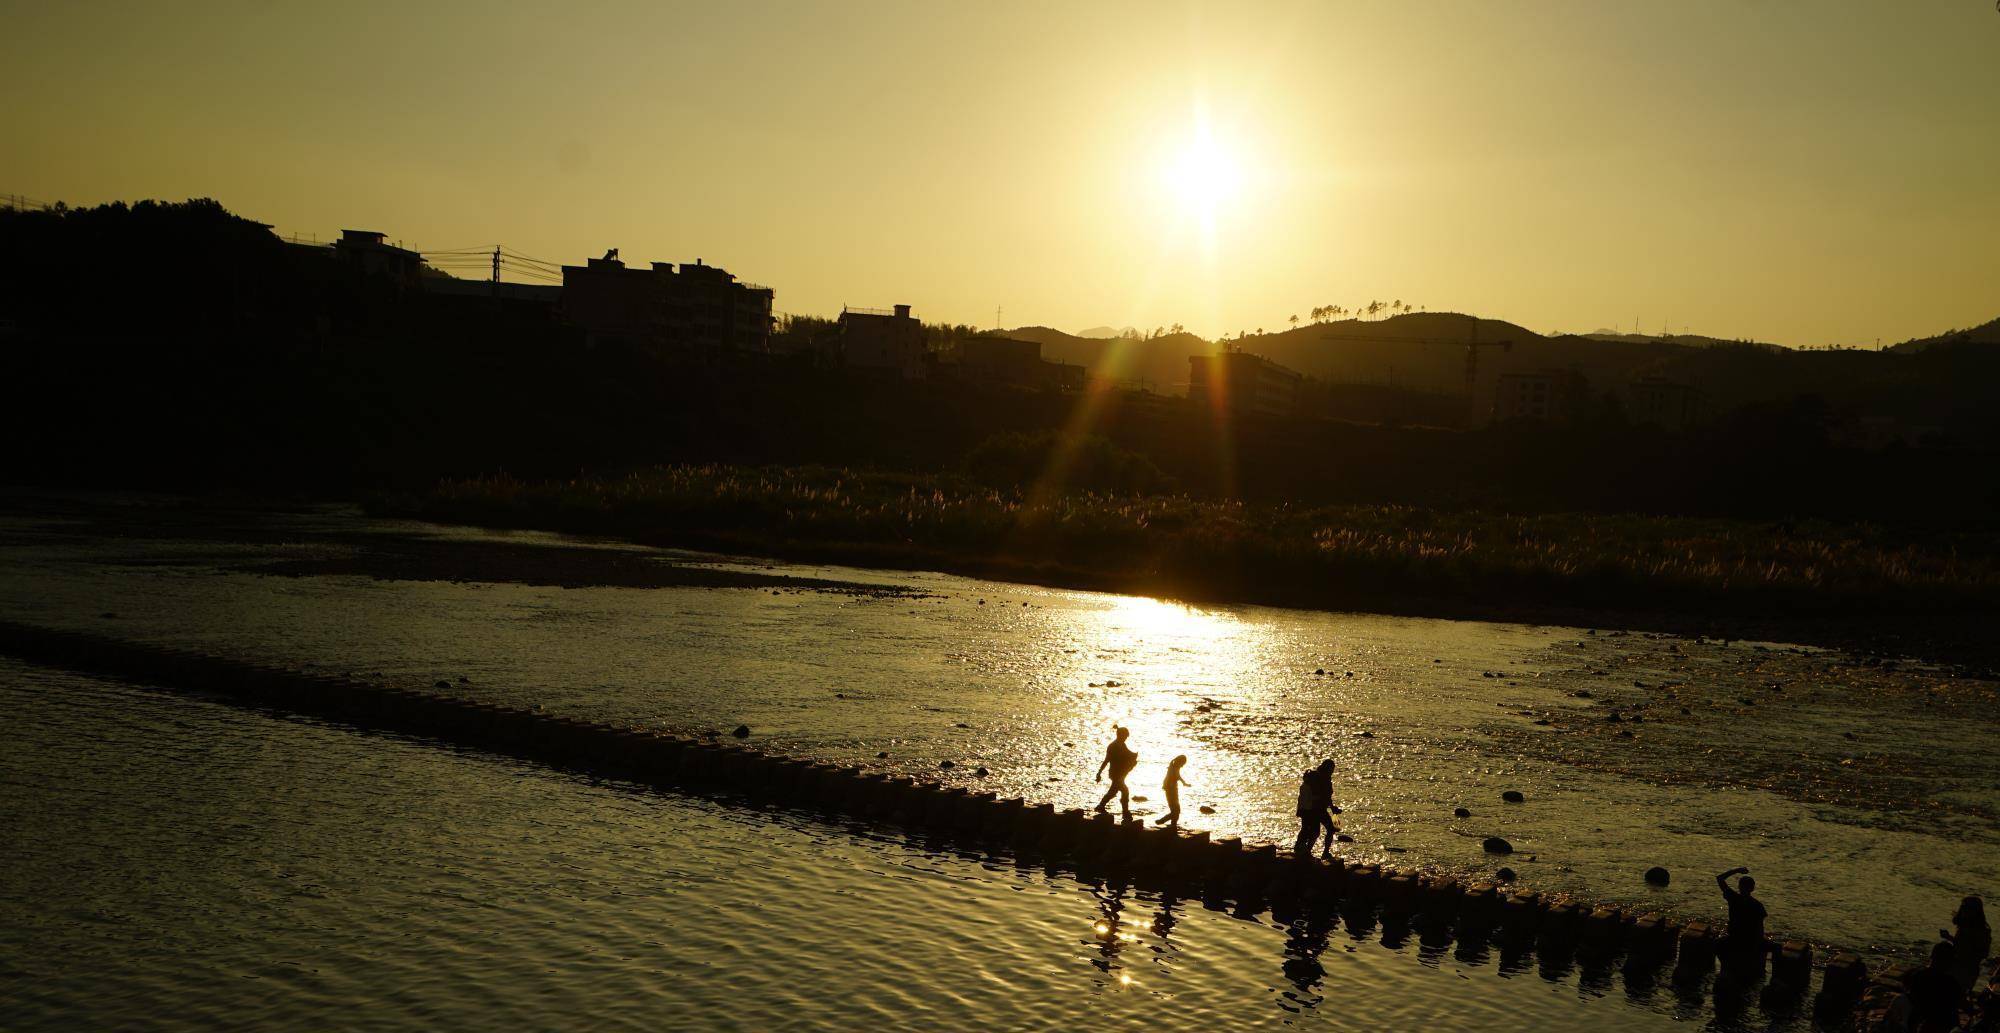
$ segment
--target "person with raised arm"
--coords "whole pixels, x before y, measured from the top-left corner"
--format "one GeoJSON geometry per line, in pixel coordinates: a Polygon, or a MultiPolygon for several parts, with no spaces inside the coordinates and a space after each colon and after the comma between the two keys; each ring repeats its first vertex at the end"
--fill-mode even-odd
{"type": "Polygon", "coordinates": [[[1728,930],[1718,951],[1727,966],[1738,968],[1761,967],[1768,948],[1765,931],[1767,912],[1762,902],[1754,897],[1755,881],[1749,874],[1749,867],[1738,867],[1717,875],[1716,880],[1728,907],[1728,930]],[[1729,884],[1730,877],[1743,876],[1733,889],[1729,884]]]}

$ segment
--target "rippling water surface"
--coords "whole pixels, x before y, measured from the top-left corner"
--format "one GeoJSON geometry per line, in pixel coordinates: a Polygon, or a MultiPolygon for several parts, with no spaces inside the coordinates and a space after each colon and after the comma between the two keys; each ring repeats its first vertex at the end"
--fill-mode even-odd
{"type": "MultiPolygon", "coordinates": [[[[1532,886],[1714,918],[1713,872],[1742,863],[1756,871],[1776,932],[1888,954],[1913,950],[1965,894],[2000,884],[2000,771],[1995,684],[1776,644],[1700,641],[1586,629],[1407,619],[1246,607],[1190,607],[1136,597],[1044,589],[945,576],[766,564],[529,534],[505,534],[379,521],[330,509],[282,514],[218,513],[156,500],[15,499],[0,522],[0,615],[429,687],[565,713],[692,731],[749,724],[756,742],[791,752],[867,763],[1076,807],[1097,799],[1091,775],[1112,722],[1128,724],[1143,761],[1132,782],[1152,813],[1166,760],[1188,754],[1187,825],[1287,842],[1298,771],[1324,755],[1336,758],[1349,856],[1491,873],[1480,840],[1497,833],[1517,847],[1506,863],[1532,886]],[[1656,863],[1674,871],[1671,887],[1647,888],[1639,874],[1656,863]],[[1506,789],[1525,792],[1526,804],[1501,804],[1506,789]]],[[[694,804],[649,802],[686,820],[741,821],[694,804]]],[[[807,911],[796,935],[801,952],[828,952],[807,911]]],[[[740,891],[711,872],[718,896],[740,891]]],[[[1010,882],[1006,893],[1057,892],[1010,882]]]]}
{"type": "MultiPolygon", "coordinates": [[[[1698,999],[1611,971],[1541,970],[1362,924],[1246,921],[1179,901],[807,819],[600,783],[517,762],[0,662],[0,704],[10,716],[0,760],[8,894],[0,895],[0,1029],[320,1029],[1228,1028],[1285,1025],[1333,1029],[1657,1029],[1714,1016],[1698,999]]],[[[1745,1001],[1736,1017],[1761,1028],[1769,1019],[1745,1001]]]]}

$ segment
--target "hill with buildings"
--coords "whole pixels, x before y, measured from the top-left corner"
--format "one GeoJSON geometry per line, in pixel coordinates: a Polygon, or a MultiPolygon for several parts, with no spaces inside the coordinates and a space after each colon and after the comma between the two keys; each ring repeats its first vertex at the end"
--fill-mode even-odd
{"type": "Polygon", "coordinates": [[[1051,434],[1081,417],[1190,491],[1262,499],[1787,514],[1802,506],[1931,513],[1935,494],[1975,490],[1952,480],[1964,449],[2000,449],[2000,348],[1951,345],[1993,339],[1995,324],[1885,351],[1800,351],[1728,342],[1538,334],[1512,322],[1441,312],[1319,322],[1216,342],[1173,329],[1088,338],[1037,325],[996,332],[922,323],[910,305],[789,318],[771,333],[772,291],[700,262],[623,262],[614,253],[580,263],[522,267],[536,283],[438,277],[511,257],[406,251],[375,231],[345,230],[333,244],[299,244],[207,201],[0,215],[0,383],[34,386],[0,414],[0,435],[19,445],[16,477],[111,483],[281,481],[319,487],[411,482],[496,469],[561,472],[660,461],[866,464],[890,469],[951,470],[993,436],[1051,434]],[[104,254],[177,253],[190,259],[155,269],[105,264],[104,254]],[[1081,406],[1086,371],[1108,390],[1081,406]]]}

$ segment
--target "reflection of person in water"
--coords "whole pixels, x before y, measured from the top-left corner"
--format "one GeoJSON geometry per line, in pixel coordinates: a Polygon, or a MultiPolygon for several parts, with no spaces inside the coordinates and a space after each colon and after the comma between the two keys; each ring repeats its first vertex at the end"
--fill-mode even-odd
{"type": "Polygon", "coordinates": [[[1093,924],[1093,933],[1096,940],[1099,957],[1091,961],[1092,965],[1108,974],[1120,968],[1120,957],[1129,937],[1122,930],[1122,914],[1124,906],[1124,890],[1107,887],[1093,892],[1098,902],[1099,916],[1093,924]]]}
{"type": "Polygon", "coordinates": [[[1295,812],[1300,820],[1300,828],[1295,842],[1294,855],[1301,860],[1309,859],[1322,831],[1326,837],[1323,857],[1330,860],[1338,830],[1332,818],[1332,777],[1336,763],[1331,759],[1326,759],[1317,767],[1303,773],[1295,812]]]}
{"type": "Polygon", "coordinates": [[[1156,820],[1159,825],[1173,825],[1177,827],[1181,811],[1179,796],[1179,785],[1191,785],[1182,776],[1183,769],[1188,760],[1186,755],[1178,755],[1170,762],[1162,786],[1169,807],[1168,812],[1156,820]]]}
{"type": "Polygon", "coordinates": [[[1176,909],[1179,905],[1178,899],[1170,893],[1161,895],[1158,909],[1150,924],[1151,931],[1160,938],[1162,946],[1169,951],[1174,950],[1170,934],[1179,921],[1176,915],[1176,909]]]}
{"type": "Polygon", "coordinates": [[[1767,948],[1765,933],[1766,908],[1753,894],[1756,884],[1747,867],[1739,867],[1717,875],[1716,880],[1728,906],[1729,917],[1727,933],[1720,946],[1719,953],[1727,965],[1740,968],[1754,967],[1761,968],[1767,948]],[[1743,875],[1734,889],[1729,885],[1728,879],[1736,875],[1743,875]]]}
{"type": "Polygon", "coordinates": [[[1137,754],[1126,745],[1130,729],[1115,725],[1115,739],[1107,747],[1104,759],[1100,765],[1096,777],[1102,781],[1108,769],[1111,781],[1110,786],[1095,808],[1098,813],[1106,812],[1108,804],[1114,795],[1119,797],[1124,818],[1130,820],[1130,791],[1125,780],[1137,763],[1137,754]]]}
{"type": "Polygon", "coordinates": [[[1318,990],[1325,977],[1326,971],[1320,959],[1329,946],[1328,937],[1329,925],[1323,920],[1293,922],[1289,927],[1282,970],[1284,976],[1296,989],[1299,995],[1296,999],[1303,1007],[1317,1006],[1324,999],[1318,990]]]}

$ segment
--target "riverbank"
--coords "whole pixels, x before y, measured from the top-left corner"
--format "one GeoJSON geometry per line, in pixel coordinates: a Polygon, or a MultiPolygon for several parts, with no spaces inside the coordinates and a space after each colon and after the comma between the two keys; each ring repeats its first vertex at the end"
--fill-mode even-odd
{"type": "Polygon", "coordinates": [[[426,494],[376,498],[369,507],[380,514],[501,528],[532,528],[807,562],[948,573],[1038,585],[1152,595],[1192,601],[1640,630],[1821,645],[1893,657],[1912,656],[1986,671],[2000,665],[2000,648],[1985,631],[2000,612],[2000,556],[1991,535],[1902,533],[1871,525],[1573,514],[1528,515],[1383,506],[1256,507],[1177,496],[1035,495],[995,490],[957,479],[824,468],[747,468],[709,465],[654,468],[615,478],[528,482],[504,476],[444,482],[426,494]]]}

